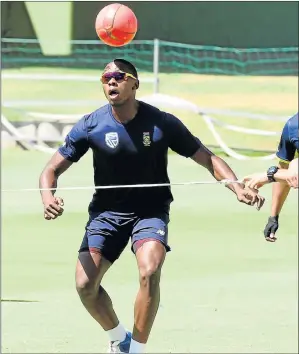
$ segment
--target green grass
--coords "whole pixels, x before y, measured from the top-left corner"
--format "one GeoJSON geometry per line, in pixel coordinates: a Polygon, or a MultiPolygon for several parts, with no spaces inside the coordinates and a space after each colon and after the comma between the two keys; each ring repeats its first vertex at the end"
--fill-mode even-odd
{"type": "MultiPolygon", "coordinates": [[[[298,237],[297,233],[298,213],[297,191],[291,192],[281,215],[278,241],[274,244],[265,243],[262,232],[270,210],[271,187],[266,185],[262,191],[267,200],[262,211],[238,203],[233,194],[222,186],[205,186],[173,187],[175,200],[172,206],[169,238],[172,251],[168,256],[163,270],[161,306],[147,348],[147,352],[239,353],[298,353],[298,287],[298,237]]],[[[87,218],[87,206],[93,191],[64,192],[60,194],[65,200],[65,215],[52,223],[44,221],[39,193],[2,193],[2,300],[24,300],[36,302],[2,302],[2,353],[93,353],[106,351],[107,337],[82,306],[77,296],[74,285],[74,271],[77,254],[87,218]]],[[[104,284],[111,296],[121,321],[131,329],[133,321],[133,305],[138,286],[138,276],[134,257],[128,247],[113,267],[104,280],[104,284]]],[[[19,150],[8,150],[2,152],[2,189],[37,187],[39,174],[49,156],[35,152],[23,152],[19,150]]],[[[169,159],[169,171],[172,181],[211,180],[211,176],[192,161],[172,154],[169,159]]],[[[91,154],[87,155],[62,176],[60,186],[92,185],[92,173],[91,154]]],[[[265,170],[269,162],[240,162],[227,159],[239,176],[252,172],[265,170]]]]}
{"type": "MultiPolygon", "coordinates": [[[[298,81],[296,77],[256,77],[234,76],[216,76],[189,74],[160,74],[160,93],[180,97],[205,108],[210,108],[289,117],[297,111],[298,103],[298,81]]],[[[15,100],[82,100],[105,101],[100,82],[46,81],[27,81],[3,80],[2,91],[2,101],[15,100]]],[[[226,143],[234,147],[240,147],[248,149],[275,151],[279,137],[265,137],[246,135],[217,128],[226,143]]],[[[215,144],[215,140],[202,119],[197,114],[175,109],[167,109],[183,120],[193,133],[197,135],[207,144],[215,144]]],[[[255,128],[280,132],[284,122],[259,121],[220,115],[216,117],[228,123],[250,128],[255,128]]],[[[19,70],[5,70],[5,72],[69,74],[100,76],[101,71],[78,69],[54,68],[32,68],[19,70]]],[[[76,106],[32,107],[26,107],[27,110],[50,113],[73,113],[84,114],[97,108],[97,105],[85,104],[76,106]]],[[[24,114],[12,109],[5,108],[3,112],[10,120],[25,120],[24,114]]],[[[143,83],[140,88],[137,98],[153,93],[153,85],[149,83],[143,83]]],[[[151,74],[141,72],[140,77],[149,77],[151,74]]]]}

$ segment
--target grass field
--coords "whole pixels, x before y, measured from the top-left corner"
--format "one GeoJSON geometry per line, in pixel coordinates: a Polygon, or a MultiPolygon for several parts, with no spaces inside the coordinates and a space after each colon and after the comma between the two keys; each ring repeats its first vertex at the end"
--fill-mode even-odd
{"type": "MultiPolygon", "coordinates": [[[[160,74],[160,93],[180,97],[205,108],[240,111],[262,114],[289,117],[296,113],[298,105],[298,81],[296,77],[269,77],[221,76],[186,74],[160,74]]],[[[105,101],[100,82],[52,81],[40,81],[24,80],[20,81],[4,79],[2,87],[2,102],[13,100],[35,100],[40,101],[45,100],[60,101],[64,100],[83,101],[105,101]]],[[[276,150],[279,137],[263,137],[233,132],[217,127],[223,139],[229,146],[260,150],[276,150]]],[[[215,145],[215,140],[202,119],[196,114],[181,110],[167,109],[183,120],[193,133],[197,135],[208,145],[215,145]]],[[[216,116],[225,122],[245,127],[275,131],[280,132],[284,122],[262,121],[252,120],[245,118],[222,116],[216,116]]],[[[19,70],[7,70],[3,72],[22,73],[47,73],[59,75],[71,74],[82,75],[100,76],[102,67],[97,71],[93,70],[57,68],[31,68],[19,70]]],[[[26,107],[26,110],[31,111],[49,113],[75,113],[84,114],[98,108],[97,104],[90,104],[82,103],[82,105],[42,107],[26,107]]],[[[29,119],[24,114],[8,108],[3,110],[4,114],[11,120],[29,119]]],[[[153,85],[149,83],[143,83],[136,98],[153,93],[153,85]]],[[[151,74],[141,72],[140,77],[149,77],[151,74]]],[[[25,108],[21,106],[17,108],[25,108]]]]}
{"type": "MultiPolygon", "coordinates": [[[[298,353],[298,229],[298,192],[292,191],[281,215],[278,243],[270,244],[264,241],[262,231],[269,215],[271,191],[270,185],[261,190],[267,199],[265,206],[261,211],[238,203],[233,194],[221,186],[173,187],[175,201],[172,207],[170,229],[170,243],[173,250],[167,257],[163,272],[161,289],[162,293],[161,305],[146,352],[155,353],[298,353]]],[[[106,351],[107,338],[95,321],[91,319],[81,304],[75,290],[74,279],[74,267],[87,216],[87,205],[91,197],[92,191],[64,192],[59,194],[65,198],[65,215],[52,223],[44,221],[39,193],[2,193],[2,353],[97,353],[106,351]]],[[[133,322],[133,305],[138,286],[138,275],[134,257],[128,247],[104,280],[104,284],[111,296],[121,321],[130,329],[133,322]]],[[[49,157],[41,153],[16,150],[4,150],[2,154],[2,189],[37,187],[39,173],[49,157]]],[[[169,170],[172,181],[211,180],[211,176],[191,161],[171,154],[169,161],[169,170]]],[[[61,179],[61,186],[92,185],[91,155],[87,154],[80,163],[73,166],[61,179]]],[[[269,167],[267,162],[239,162],[227,159],[239,176],[269,167]]]]}

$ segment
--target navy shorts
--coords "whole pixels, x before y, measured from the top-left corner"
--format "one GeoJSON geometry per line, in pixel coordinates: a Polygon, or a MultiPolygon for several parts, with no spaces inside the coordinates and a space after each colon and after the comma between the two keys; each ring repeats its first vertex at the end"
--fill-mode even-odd
{"type": "Polygon", "coordinates": [[[79,252],[91,250],[98,251],[109,261],[112,263],[119,257],[131,238],[131,249],[134,253],[134,242],[150,238],[160,241],[165,246],[166,251],[170,251],[170,247],[168,245],[168,232],[169,214],[165,212],[145,215],[141,217],[134,213],[125,213],[106,211],[107,212],[95,213],[91,213],[85,229],[86,230],[79,252]]]}

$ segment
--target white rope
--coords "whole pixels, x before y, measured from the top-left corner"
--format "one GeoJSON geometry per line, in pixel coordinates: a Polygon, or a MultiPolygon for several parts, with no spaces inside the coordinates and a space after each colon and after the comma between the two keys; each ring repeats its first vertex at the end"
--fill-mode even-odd
{"type": "Polygon", "coordinates": [[[255,114],[249,112],[219,109],[208,108],[200,107],[193,103],[179,97],[162,94],[158,93],[159,94],[152,94],[145,96],[141,97],[140,100],[153,105],[159,105],[165,107],[172,108],[170,109],[176,108],[189,111],[196,113],[200,115],[205,114],[209,115],[210,114],[242,118],[257,120],[279,121],[284,122],[288,121],[288,116],[279,116],[260,114],[255,114]]]}
{"type": "Polygon", "coordinates": [[[236,184],[242,184],[242,181],[225,179],[220,181],[200,181],[180,182],[168,183],[146,184],[124,185],[118,185],[96,186],[84,186],[68,187],[46,188],[32,188],[10,189],[4,189],[0,191],[5,192],[22,192],[45,191],[68,190],[90,190],[109,189],[132,188],[143,188],[162,187],[177,186],[186,185],[190,186],[193,185],[214,184],[212,185],[218,184],[222,184],[226,185],[235,183],[236,184]]]}
{"type": "Polygon", "coordinates": [[[246,134],[268,136],[280,136],[281,133],[280,132],[268,131],[258,129],[254,129],[246,128],[234,125],[228,124],[217,119],[210,117],[209,117],[213,123],[225,129],[237,132],[245,133],[246,134]]]}
{"type": "Polygon", "coordinates": [[[238,153],[234,151],[226,145],[220,135],[216,130],[212,122],[212,118],[204,114],[202,116],[209,130],[210,130],[218,144],[226,154],[238,160],[270,160],[275,158],[276,154],[275,153],[270,155],[264,156],[255,157],[251,157],[244,155],[238,153]]]}

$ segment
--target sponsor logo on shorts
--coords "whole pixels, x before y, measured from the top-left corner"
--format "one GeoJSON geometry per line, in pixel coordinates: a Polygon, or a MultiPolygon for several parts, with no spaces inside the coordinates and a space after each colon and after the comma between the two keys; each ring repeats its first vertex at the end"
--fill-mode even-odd
{"type": "Polygon", "coordinates": [[[157,234],[161,234],[159,235],[163,236],[165,235],[165,231],[160,229],[157,231],[157,234]]]}

